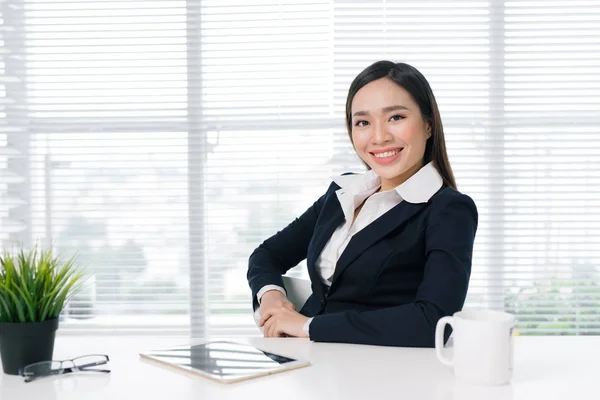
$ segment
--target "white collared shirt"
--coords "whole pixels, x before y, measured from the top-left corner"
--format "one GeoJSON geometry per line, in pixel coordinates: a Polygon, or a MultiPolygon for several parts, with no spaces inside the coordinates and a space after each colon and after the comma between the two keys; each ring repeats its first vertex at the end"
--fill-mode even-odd
{"type": "MultiPolygon", "coordinates": [[[[411,203],[426,203],[442,186],[443,182],[442,178],[431,161],[424,166],[402,184],[393,189],[382,192],[376,192],[381,186],[381,178],[372,170],[359,174],[336,176],[331,179],[341,188],[335,192],[343,211],[346,221],[336,229],[322,251],[316,262],[316,267],[322,282],[329,287],[338,260],[353,236],[361,230],[403,201],[411,203]],[[355,220],[354,216],[355,210],[364,202],[363,206],[355,220]]],[[[286,294],[284,289],[275,285],[266,285],[257,294],[258,301],[267,290],[278,290],[286,294]]],[[[307,333],[309,322],[304,327],[307,333]]],[[[257,308],[255,319],[258,314],[257,308]]]]}

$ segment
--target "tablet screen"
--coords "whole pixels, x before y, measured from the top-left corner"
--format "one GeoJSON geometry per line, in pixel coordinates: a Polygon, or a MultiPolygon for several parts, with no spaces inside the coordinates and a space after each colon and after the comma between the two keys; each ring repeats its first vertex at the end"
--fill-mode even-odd
{"type": "Polygon", "coordinates": [[[260,350],[250,345],[226,341],[215,341],[209,343],[186,346],[149,352],[144,355],[159,361],[178,367],[194,371],[198,371],[220,380],[225,379],[230,379],[257,374],[278,368],[283,365],[297,360],[260,350]]]}

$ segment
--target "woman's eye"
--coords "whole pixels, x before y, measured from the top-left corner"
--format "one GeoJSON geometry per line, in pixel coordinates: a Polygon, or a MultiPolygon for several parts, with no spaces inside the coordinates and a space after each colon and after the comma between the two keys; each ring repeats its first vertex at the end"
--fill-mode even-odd
{"type": "Polygon", "coordinates": [[[399,115],[395,115],[390,118],[391,121],[398,121],[404,118],[402,117],[404,116],[399,115]]]}
{"type": "Polygon", "coordinates": [[[364,120],[360,120],[356,122],[355,125],[356,126],[360,127],[364,127],[364,126],[368,125],[368,122],[364,120]]]}

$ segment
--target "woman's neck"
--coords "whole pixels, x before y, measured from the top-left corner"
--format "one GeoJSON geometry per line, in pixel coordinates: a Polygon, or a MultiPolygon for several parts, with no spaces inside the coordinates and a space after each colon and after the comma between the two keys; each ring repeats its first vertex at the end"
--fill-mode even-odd
{"type": "Polygon", "coordinates": [[[423,161],[417,163],[401,174],[391,179],[381,179],[381,184],[380,191],[386,191],[394,189],[405,182],[416,173],[423,167],[423,161]]]}

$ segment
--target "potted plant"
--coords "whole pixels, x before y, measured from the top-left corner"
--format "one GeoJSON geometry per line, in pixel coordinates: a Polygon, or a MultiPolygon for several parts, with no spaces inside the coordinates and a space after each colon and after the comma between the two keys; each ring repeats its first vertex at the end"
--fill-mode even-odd
{"type": "Polygon", "coordinates": [[[4,374],[18,375],[20,368],[36,362],[52,360],[54,348],[55,333],[58,328],[59,315],[70,298],[74,294],[81,288],[83,273],[75,267],[75,257],[64,261],[54,255],[52,250],[38,250],[37,246],[29,251],[21,250],[14,255],[5,250],[0,258],[0,353],[4,374]]]}

